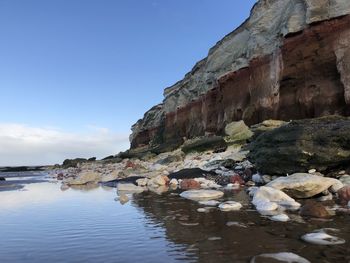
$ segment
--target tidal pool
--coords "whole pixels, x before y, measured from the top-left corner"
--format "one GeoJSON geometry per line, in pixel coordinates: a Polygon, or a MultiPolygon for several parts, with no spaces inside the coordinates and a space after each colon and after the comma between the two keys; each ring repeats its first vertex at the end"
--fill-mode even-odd
{"type": "Polygon", "coordinates": [[[116,189],[98,186],[81,187],[62,191],[59,182],[49,179],[44,176],[26,177],[12,177],[7,180],[7,186],[12,179],[15,185],[22,184],[22,188],[0,187],[0,262],[7,262],[146,262],[249,262],[253,256],[264,253],[293,252],[313,262],[350,262],[350,238],[349,215],[339,215],[329,220],[303,220],[296,214],[290,215],[293,220],[289,222],[274,222],[260,215],[250,206],[248,197],[244,190],[227,192],[223,198],[242,202],[244,208],[238,212],[223,212],[215,208],[209,209],[203,214],[196,210],[204,206],[180,197],[177,192],[170,192],[160,195],[151,192],[129,195],[130,201],[123,205],[115,200],[117,196],[116,189]],[[321,228],[335,228],[341,230],[337,235],[346,240],[346,244],[334,246],[311,245],[301,240],[300,236],[321,228]]]}

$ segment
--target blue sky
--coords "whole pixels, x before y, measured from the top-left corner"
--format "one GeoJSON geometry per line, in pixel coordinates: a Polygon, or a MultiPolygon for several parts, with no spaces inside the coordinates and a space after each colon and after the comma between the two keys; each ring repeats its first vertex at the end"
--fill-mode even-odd
{"type": "MultiPolygon", "coordinates": [[[[251,0],[238,1],[226,0],[216,1],[210,0],[19,0],[0,0],[0,89],[1,93],[0,114],[0,143],[10,137],[19,147],[11,155],[6,149],[0,150],[0,166],[10,161],[1,157],[8,155],[23,164],[58,161],[64,157],[99,155],[116,152],[128,146],[126,139],[130,132],[130,126],[143,116],[144,112],[154,105],[162,101],[163,89],[173,84],[184,76],[196,62],[206,56],[208,51],[218,40],[238,26],[249,16],[249,12],[255,1],[251,0]],[[37,145],[31,140],[24,153],[20,148],[26,137],[35,137],[40,144],[41,132],[51,134],[46,140],[53,141],[62,134],[72,140],[84,137],[86,141],[74,150],[61,149],[60,153],[49,147],[41,150],[49,151],[53,157],[40,159],[31,154],[31,147],[37,145]],[[101,150],[97,144],[89,150],[85,150],[91,137],[100,139],[107,138],[110,144],[101,150]]],[[[40,149],[32,148],[40,154],[40,149]]]]}

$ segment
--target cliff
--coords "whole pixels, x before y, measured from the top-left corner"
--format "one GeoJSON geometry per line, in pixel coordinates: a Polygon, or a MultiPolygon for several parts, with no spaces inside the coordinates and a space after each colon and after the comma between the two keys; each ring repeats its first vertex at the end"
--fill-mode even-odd
{"type": "Polygon", "coordinates": [[[260,0],[254,6],[249,17],[241,26],[218,42],[209,52],[208,56],[196,64],[192,70],[181,81],[164,90],[164,101],[150,110],[132,127],[131,148],[146,146],[151,148],[179,146],[184,137],[191,138],[207,134],[221,134],[227,123],[242,119],[249,125],[268,119],[279,119],[283,120],[311,118],[332,114],[350,115],[350,15],[350,1],[346,0],[260,0]]]}

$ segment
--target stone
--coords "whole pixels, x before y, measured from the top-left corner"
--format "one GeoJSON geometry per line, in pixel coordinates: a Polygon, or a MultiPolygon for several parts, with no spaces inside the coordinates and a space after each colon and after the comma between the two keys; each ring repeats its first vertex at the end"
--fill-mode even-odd
{"type": "Polygon", "coordinates": [[[66,184],[71,185],[84,185],[88,183],[95,183],[100,181],[101,179],[101,174],[96,172],[88,171],[84,171],[80,173],[79,173],[76,178],[72,179],[72,178],[67,179],[65,182],[66,184]]]}
{"type": "Polygon", "coordinates": [[[178,179],[176,180],[182,179],[204,178],[203,177],[205,178],[209,176],[216,176],[216,173],[207,171],[197,168],[191,168],[187,169],[184,169],[177,172],[170,173],[168,176],[169,179],[178,179]]]}
{"type": "Polygon", "coordinates": [[[119,171],[115,171],[111,172],[106,175],[104,175],[102,176],[100,181],[103,182],[107,182],[112,181],[118,179],[120,175],[119,171]]]}
{"type": "Polygon", "coordinates": [[[214,200],[222,197],[224,194],[223,192],[215,190],[187,190],[189,191],[182,192],[180,195],[181,197],[195,201],[205,201],[214,200]]]}
{"type": "Polygon", "coordinates": [[[345,175],[340,178],[338,179],[344,184],[342,185],[349,186],[350,186],[350,175],[345,175]]]}
{"type": "Polygon", "coordinates": [[[140,178],[142,179],[137,179],[136,182],[137,185],[143,187],[147,186],[147,185],[149,181],[149,179],[147,178],[140,178]]]}
{"type": "Polygon", "coordinates": [[[218,136],[210,136],[206,137],[200,137],[186,141],[181,148],[182,151],[187,154],[187,153],[194,152],[201,152],[211,150],[215,150],[219,148],[223,148],[226,149],[227,145],[225,141],[222,137],[218,136]]]}
{"type": "Polygon", "coordinates": [[[257,124],[251,126],[250,129],[254,134],[254,136],[255,138],[259,136],[261,134],[265,132],[270,131],[277,128],[281,127],[283,125],[287,124],[287,122],[279,120],[266,120],[261,123],[257,124]]]}
{"type": "Polygon", "coordinates": [[[258,184],[264,184],[264,180],[262,176],[259,174],[254,174],[252,177],[252,181],[258,184]]]}
{"type": "Polygon", "coordinates": [[[345,163],[350,161],[350,150],[348,146],[350,139],[350,118],[335,116],[329,116],[320,118],[293,121],[290,123],[272,131],[264,133],[251,143],[249,147],[250,149],[249,158],[256,166],[261,173],[286,175],[296,173],[301,171],[306,172],[311,169],[315,169],[320,172],[325,171],[330,168],[341,166],[345,163]]]}
{"type": "Polygon", "coordinates": [[[230,201],[226,201],[228,202],[223,203],[218,206],[221,211],[226,211],[224,212],[231,211],[238,211],[242,208],[242,204],[238,203],[240,202],[230,201]]]}
{"type": "Polygon", "coordinates": [[[167,185],[169,181],[170,181],[168,177],[163,175],[159,175],[153,178],[149,179],[147,184],[148,186],[155,187],[155,188],[161,186],[167,185]]]}
{"type": "Polygon", "coordinates": [[[300,215],[305,217],[320,218],[326,218],[330,217],[330,214],[326,208],[326,207],[321,204],[317,202],[311,201],[310,201],[301,207],[300,211],[300,215]]]}
{"type": "Polygon", "coordinates": [[[257,207],[255,208],[259,211],[270,211],[275,210],[279,208],[279,206],[289,209],[294,210],[298,209],[301,205],[298,203],[292,198],[283,192],[277,189],[265,186],[258,188],[254,194],[253,200],[252,203],[257,207]]]}
{"type": "Polygon", "coordinates": [[[250,130],[248,126],[247,127],[243,120],[236,122],[232,122],[226,125],[225,129],[225,133],[228,137],[228,141],[231,143],[239,143],[244,142],[249,139],[253,136],[253,132],[251,131],[250,130]]]}
{"type": "Polygon", "coordinates": [[[174,178],[170,180],[169,184],[172,185],[176,185],[176,187],[179,183],[177,179],[174,178]]]}
{"type": "Polygon", "coordinates": [[[337,192],[337,193],[339,200],[342,205],[346,205],[350,200],[350,186],[346,186],[342,188],[337,192]]]}
{"type": "Polygon", "coordinates": [[[250,263],[268,262],[272,262],[299,263],[311,263],[311,262],[304,258],[297,255],[293,253],[287,252],[279,252],[281,253],[277,253],[263,254],[253,257],[250,263]]]}
{"type": "Polygon", "coordinates": [[[270,182],[266,186],[281,190],[285,192],[289,195],[294,198],[309,198],[321,193],[326,190],[332,188],[339,190],[343,185],[338,179],[328,178],[312,174],[302,173],[298,173],[285,177],[280,177],[270,182]]]}
{"type": "Polygon", "coordinates": [[[270,217],[270,220],[275,221],[282,222],[286,222],[290,220],[289,216],[285,214],[277,214],[279,215],[274,215],[270,217]]]}
{"type": "Polygon", "coordinates": [[[245,185],[245,182],[240,175],[236,174],[230,177],[230,183],[237,185],[245,185]]]}
{"type": "Polygon", "coordinates": [[[183,180],[182,180],[180,184],[180,188],[185,190],[192,189],[199,189],[201,188],[201,184],[195,180],[193,179],[185,179],[183,180]]]}
{"type": "Polygon", "coordinates": [[[311,169],[307,172],[310,174],[312,174],[316,173],[316,169],[311,169]]]}
{"type": "Polygon", "coordinates": [[[340,245],[345,243],[345,240],[328,234],[323,230],[319,230],[312,233],[306,234],[300,238],[306,242],[317,245],[340,245]]]}
{"type": "Polygon", "coordinates": [[[144,188],[135,185],[130,183],[119,183],[117,186],[117,190],[118,192],[133,193],[140,193],[144,191],[144,188]]]}
{"type": "Polygon", "coordinates": [[[215,200],[211,200],[207,201],[199,201],[199,204],[202,205],[206,206],[210,206],[214,207],[220,204],[220,202],[215,200]]]}

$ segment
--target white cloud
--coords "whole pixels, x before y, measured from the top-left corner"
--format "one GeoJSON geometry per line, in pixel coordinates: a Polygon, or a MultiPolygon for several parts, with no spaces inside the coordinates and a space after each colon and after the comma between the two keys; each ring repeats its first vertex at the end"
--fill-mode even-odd
{"type": "Polygon", "coordinates": [[[95,157],[102,158],[108,155],[115,154],[129,147],[128,134],[116,134],[105,128],[89,126],[85,133],[74,133],[66,132],[56,128],[44,127],[33,127],[21,124],[11,123],[0,123],[0,166],[35,165],[62,163],[64,159],[81,157],[86,158],[95,157]]]}

